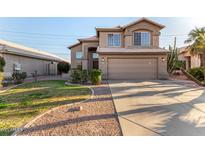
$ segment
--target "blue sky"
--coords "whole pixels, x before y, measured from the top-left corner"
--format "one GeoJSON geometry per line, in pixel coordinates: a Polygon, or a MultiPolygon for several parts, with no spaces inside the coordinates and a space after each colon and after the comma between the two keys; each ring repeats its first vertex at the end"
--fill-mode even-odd
{"type": "MultiPolygon", "coordinates": [[[[58,18],[49,17],[47,18],[0,18],[0,38],[5,40],[10,41],[24,45],[34,48],[46,51],[59,56],[68,60],[70,60],[70,52],[66,47],[76,42],[76,39],[90,36],[95,35],[95,27],[111,27],[119,25],[123,25],[138,19],[137,17],[125,17],[113,18],[109,17],[103,18],[89,18],[85,17],[79,18],[70,18],[72,17],[64,18],[58,18]]],[[[196,26],[199,27],[205,26],[205,19],[201,18],[175,18],[165,17],[155,17],[153,18],[149,18],[166,26],[161,32],[160,43],[160,47],[168,47],[168,45],[172,45],[175,35],[177,38],[177,46],[180,47],[184,45],[184,41],[187,37],[187,35],[191,29],[195,28],[196,26]]]]}

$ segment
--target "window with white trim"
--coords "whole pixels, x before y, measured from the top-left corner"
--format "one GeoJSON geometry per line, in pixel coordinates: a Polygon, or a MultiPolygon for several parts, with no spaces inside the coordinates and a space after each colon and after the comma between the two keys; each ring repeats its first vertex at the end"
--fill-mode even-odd
{"type": "Polygon", "coordinates": [[[111,47],[117,47],[121,46],[121,34],[108,34],[108,46],[111,47]]]}
{"type": "Polygon", "coordinates": [[[136,46],[140,46],[149,47],[151,43],[151,36],[150,32],[135,32],[134,35],[134,45],[136,46]]]}
{"type": "Polygon", "coordinates": [[[82,51],[77,51],[76,54],[76,59],[82,59],[83,55],[82,51]]]}

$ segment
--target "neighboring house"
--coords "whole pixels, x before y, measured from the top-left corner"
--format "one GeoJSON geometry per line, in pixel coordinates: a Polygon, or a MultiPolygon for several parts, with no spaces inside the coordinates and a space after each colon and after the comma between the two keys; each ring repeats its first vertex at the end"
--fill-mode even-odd
{"type": "Polygon", "coordinates": [[[6,64],[4,68],[4,76],[7,77],[11,77],[14,71],[26,72],[28,77],[31,76],[36,70],[38,75],[56,75],[57,73],[57,63],[61,61],[65,61],[63,59],[51,54],[35,49],[34,49],[17,44],[10,42],[2,40],[0,40],[0,56],[4,57],[6,64]]]}
{"type": "Polygon", "coordinates": [[[199,54],[194,55],[192,54],[188,51],[187,52],[187,47],[181,47],[179,51],[178,58],[180,60],[185,62],[185,69],[188,70],[188,69],[202,66],[202,56],[203,55],[199,54]]]}
{"type": "Polygon", "coordinates": [[[88,38],[78,40],[79,42],[75,44],[68,47],[71,51],[71,68],[80,68],[88,70],[98,68],[102,70],[104,79],[165,79],[168,77],[167,68],[167,55],[168,51],[159,47],[159,40],[160,30],[166,26],[157,23],[146,18],[142,18],[125,26],[119,26],[111,28],[96,28],[96,36],[88,38]]]}

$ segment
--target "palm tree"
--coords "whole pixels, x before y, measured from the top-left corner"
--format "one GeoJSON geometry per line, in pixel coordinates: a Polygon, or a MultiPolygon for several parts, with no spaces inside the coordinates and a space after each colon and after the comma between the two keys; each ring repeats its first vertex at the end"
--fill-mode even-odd
{"type": "Polygon", "coordinates": [[[203,28],[196,28],[191,31],[188,35],[189,38],[184,42],[189,44],[187,48],[187,49],[192,55],[201,54],[202,56],[202,62],[204,70],[204,81],[205,79],[205,27],[201,27],[203,28]]]}

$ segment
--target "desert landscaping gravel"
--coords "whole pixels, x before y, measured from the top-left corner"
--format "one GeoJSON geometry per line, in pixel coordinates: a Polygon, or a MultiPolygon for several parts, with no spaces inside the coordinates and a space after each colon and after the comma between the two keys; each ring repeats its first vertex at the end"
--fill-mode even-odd
{"type": "Polygon", "coordinates": [[[30,127],[25,129],[24,131],[19,133],[18,135],[41,136],[117,136],[122,135],[121,131],[116,112],[114,106],[110,90],[108,84],[104,83],[104,84],[97,86],[92,86],[94,93],[94,97],[86,102],[69,106],[64,106],[47,114],[36,120],[30,127]],[[83,108],[80,111],[76,111],[79,107],[83,108]]]}

